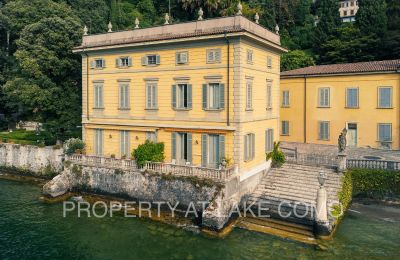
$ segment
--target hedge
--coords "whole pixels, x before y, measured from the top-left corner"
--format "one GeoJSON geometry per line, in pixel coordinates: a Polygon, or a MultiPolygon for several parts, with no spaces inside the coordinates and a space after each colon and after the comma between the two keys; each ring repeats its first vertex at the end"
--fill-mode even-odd
{"type": "Polygon", "coordinates": [[[374,197],[395,196],[400,195],[400,171],[377,170],[367,169],[350,169],[351,176],[353,183],[353,196],[361,195],[365,195],[370,197],[374,197]]]}

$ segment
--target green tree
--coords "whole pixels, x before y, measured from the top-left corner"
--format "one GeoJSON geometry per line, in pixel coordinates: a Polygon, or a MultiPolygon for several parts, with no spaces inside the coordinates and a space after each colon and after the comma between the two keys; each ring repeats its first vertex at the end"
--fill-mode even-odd
{"type": "Polygon", "coordinates": [[[281,71],[293,70],[294,69],[311,66],[315,65],[315,62],[313,58],[305,52],[301,50],[292,50],[294,51],[289,51],[289,52],[282,55],[281,62],[281,71]]]}
{"type": "Polygon", "coordinates": [[[381,37],[385,35],[387,28],[387,16],[386,11],[387,8],[385,0],[359,0],[359,9],[356,15],[356,24],[360,30],[364,35],[371,34],[375,34],[381,37]]]}
{"type": "Polygon", "coordinates": [[[87,26],[90,34],[106,32],[107,31],[107,27],[109,16],[110,11],[107,0],[89,0],[91,1],[83,0],[67,0],[67,4],[71,7],[73,11],[81,20],[83,24],[87,26]]]}

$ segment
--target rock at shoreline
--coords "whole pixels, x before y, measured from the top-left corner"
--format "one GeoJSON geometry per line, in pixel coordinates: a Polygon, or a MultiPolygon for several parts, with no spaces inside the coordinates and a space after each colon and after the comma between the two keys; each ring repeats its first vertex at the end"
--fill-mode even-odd
{"type": "Polygon", "coordinates": [[[62,195],[66,193],[70,190],[71,187],[69,179],[66,174],[60,174],[47,183],[43,186],[43,194],[46,195],[53,197],[57,197],[62,195]]]}

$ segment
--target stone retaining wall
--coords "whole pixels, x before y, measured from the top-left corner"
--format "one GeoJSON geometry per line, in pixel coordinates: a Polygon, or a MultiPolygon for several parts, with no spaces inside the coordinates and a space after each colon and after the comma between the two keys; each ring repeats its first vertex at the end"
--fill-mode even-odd
{"type": "Polygon", "coordinates": [[[36,176],[43,177],[48,177],[48,176],[62,171],[63,165],[62,159],[63,151],[62,149],[55,149],[52,147],[40,147],[28,145],[20,145],[16,144],[0,143],[0,167],[8,169],[15,169],[22,172],[25,171],[30,173],[36,176]]]}

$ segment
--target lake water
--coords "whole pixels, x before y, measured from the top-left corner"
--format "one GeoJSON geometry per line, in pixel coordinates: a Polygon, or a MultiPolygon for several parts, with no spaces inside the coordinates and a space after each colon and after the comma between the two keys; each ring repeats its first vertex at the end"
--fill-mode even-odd
{"type": "Polygon", "coordinates": [[[128,219],[121,216],[107,217],[102,219],[94,218],[80,218],[70,215],[63,219],[62,214],[62,204],[45,204],[38,199],[41,192],[40,186],[32,184],[4,180],[0,179],[0,259],[98,259],[257,259],[281,258],[300,259],[313,259],[317,257],[349,259],[383,258],[400,259],[400,222],[388,219],[384,220],[374,217],[351,213],[346,216],[340,226],[333,240],[324,243],[325,250],[317,249],[313,246],[309,246],[263,234],[240,229],[236,229],[225,238],[213,238],[175,227],[146,219],[128,219]]]}

